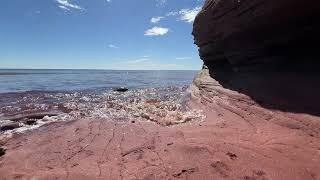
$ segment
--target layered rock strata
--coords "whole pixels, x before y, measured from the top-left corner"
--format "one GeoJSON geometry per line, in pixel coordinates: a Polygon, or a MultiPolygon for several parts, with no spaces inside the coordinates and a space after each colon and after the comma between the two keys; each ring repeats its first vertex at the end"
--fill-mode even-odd
{"type": "Polygon", "coordinates": [[[195,42],[199,47],[199,54],[204,63],[203,69],[195,79],[191,89],[193,96],[202,103],[210,105],[214,104],[237,112],[244,116],[255,113],[257,115],[262,116],[262,120],[270,121],[291,128],[303,129],[314,135],[319,137],[320,95],[320,81],[318,48],[320,25],[317,20],[320,16],[320,2],[313,0],[304,1],[292,0],[207,0],[202,10],[195,19],[193,30],[195,42]],[[293,114],[298,119],[282,118],[284,112],[293,114]],[[307,114],[314,117],[307,120],[300,114],[307,114]],[[278,112],[281,117],[276,116],[274,112],[278,112]]]}

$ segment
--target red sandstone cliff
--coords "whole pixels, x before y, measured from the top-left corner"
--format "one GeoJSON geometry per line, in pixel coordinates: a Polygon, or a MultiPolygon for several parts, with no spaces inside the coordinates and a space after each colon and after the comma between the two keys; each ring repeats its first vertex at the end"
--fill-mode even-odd
{"type": "Polygon", "coordinates": [[[294,0],[220,0],[207,0],[202,10],[195,19],[193,31],[195,42],[199,47],[199,53],[204,63],[203,69],[195,79],[190,91],[195,98],[205,104],[217,106],[228,109],[237,113],[246,121],[250,121],[250,115],[260,116],[261,121],[268,121],[285,127],[303,130],[311,136],[320,137],[319,117],[320,113],[320,75],[319,71],[320,67],[318,49],[320,26],[319,20],[320,14],[320,2],[315,0],[302,1],[294,0]],[[285,113],[292,113],[295,118],[285,117],[285,113]],[[304,118],[308,114],[311,118],[304,118]]]}

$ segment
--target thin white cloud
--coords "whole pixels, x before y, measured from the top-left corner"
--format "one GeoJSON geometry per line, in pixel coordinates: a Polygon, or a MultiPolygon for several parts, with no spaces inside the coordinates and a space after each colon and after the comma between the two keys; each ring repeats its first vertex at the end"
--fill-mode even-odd
{"type": "Polygon", "coordinates": [[[134,60],[133,60],[122,62],[128,64],[133,64],[142,63],[150,61],[150,59],[148,58],[142,58],[134,60]]]}
{"type": "Polygon", "coordinates": [[[173,12],[169,12],[165,15],[168,16],[175,16],[179,14],[178,12],[172,11],[173,12]]]}
{"type": "Polygon", "coordinates": [[[152,17],[150,21],[152,23],[158,23],[160,20],[164,18],[165,17],[159,16],[157,17],[152,17]]]}
{"type": "Polygon", "coordinates": [[[107,3],[108,1],[108,3],[112,1],[110,0],[106,0],[107,3]]]}
{"type": "Polygon", "coordinates": [[[61,9],[66,10],[76,9],[77,10],[82,10],[84,9],[80,6],[75,4],[70,3],[69,0],[57,0],[56,1],[59,5],[57,6],[61,9]]]}
{"type": "Polygon", "coordinates": [[[152,59],[148,57],[151,57],[149,56],[141,56],[143,57],[131,60],[117,60],[117,62],[112,64],[111,67],[113,67],[113,69],[117,69],[136,70],[167,70],[172,69],[170,70],[177,69],[181,67],[176,64],[170,63],[161,63],[152,61],[152,59]]]}
{"type": "Polygon", "coordinates": [[[168,28],[158,27],[156,26],[152,28],[145,31],[144,35],[147,36],[157,36],[161,35],[161,36],[166,34],[170,31],[169,30],[168,28]]]}
{"type": "Polygon", "coordinates": [[[115,48],[115,49],[119,48],[119,47],[113,44],[109,44],[108,47],[111,48],[115,48]]]}
{"type": "Polygon", "coordinates": [[[181,66],[176,65],[178,64],[170,63],[157,63],[150,61],[137,62],[131,61],[133,62],[120,63],[111,65],[112,69],[118,69],[135,70],[173,70],[181,68],[181,66]]]}
{"type": "Polygon", "coordinates": [[[64,6],[60,5],[58,7],[63,10],[69,11],[70,9],[64,6]]]}
{"type": "Polygon", "coordinates": [[[166,15],[167,17],[172,16],[179,16],[178,19],[178,20],[183,21],[190,23],[192,23],[194,20],[196,16],[201,10],[201,6],[198,6],[192,9],[182,9],[179,11],[172,11],[167,13],[166,15]]]}
{"type": "Polygon", "coordinates": [[[201,11],[201,7],[199,6],[197,7],[196,7],[193,9],[183,9],[179,11],[179,15],[180,15],[179,19],[186,22],[191,23],[193,22],[197,14],[201,11]]]}
{"type": "Polygon", "coordinates": [[[174,59],[178,60],[182,60],[193,59],[190,57],[178,57],[174,59]]]}

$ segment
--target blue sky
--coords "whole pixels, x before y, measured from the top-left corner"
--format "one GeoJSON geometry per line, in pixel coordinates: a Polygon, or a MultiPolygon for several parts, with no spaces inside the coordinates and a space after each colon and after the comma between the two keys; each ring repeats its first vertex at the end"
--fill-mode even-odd
{"type": "Polygon", "coordinates": [[[193,20],[203,4],[203,0],[2,0],[0,8],[0,68],[16,68],[85,69],[200,69],[202,62],[199,58],[197,47],[193,44],[192,29],[193,20]]]}

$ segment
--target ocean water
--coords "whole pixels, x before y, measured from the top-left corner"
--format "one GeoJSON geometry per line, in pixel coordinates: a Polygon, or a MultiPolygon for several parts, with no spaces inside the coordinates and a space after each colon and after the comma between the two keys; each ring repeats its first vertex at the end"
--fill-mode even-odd
{"type": "Polygon", "coordinates": [[[191,82],[197,71],[132,71],[110,70],[13,70],[0,69],[0,93],[13,92],[40,91],[67,91],[104,90],[124,86],[133,89],[154,88],[187,85],[191,82]]]}
{"type": "Polygon", "coordinates": [[[52,121],[64,121],[83,118],[102,118],[117,121],[129,121],[133,119],[152,121],[162,124],[173,124],[194,119],[202,119],[200,111],[190,110],[185,106],[185,102],[188,97],[186,90],[198,71],[131,71],[109,70],[28,70],[0,69],[0,126],[10,123],[19,123],[19,128],[0,131],[1,132],[18,132],[37,127],[52,121]],[[127,87],[129,91],[122,93],[113,90],[119,87],[127,87]]]}

